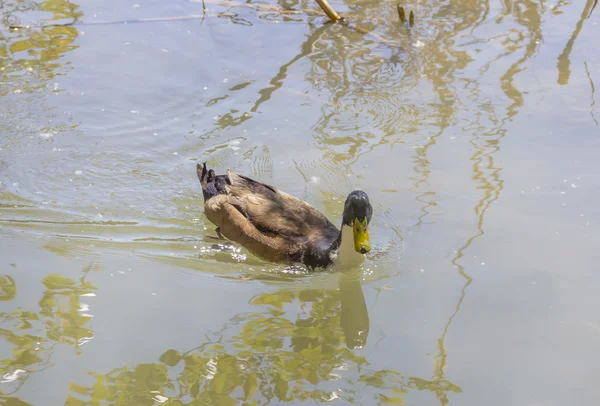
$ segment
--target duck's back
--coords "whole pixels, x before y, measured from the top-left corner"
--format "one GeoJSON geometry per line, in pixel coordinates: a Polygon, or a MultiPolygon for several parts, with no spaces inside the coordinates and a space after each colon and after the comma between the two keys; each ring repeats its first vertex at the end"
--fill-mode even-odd
{"type": "Polygon", "coordinates": [[[334,240],[339,232],[335,226],[321,213],[311,205],[272,186],[254,180],[228,170],[229,183],[226,187],[228,191],[228,195],[234,198],[234,204],[239,204],[241,210],[255,227],[262,231],[276,233],[284,237],[308,237],[312,239],[325,239],[329,240],[333,230],[334,240]]]}

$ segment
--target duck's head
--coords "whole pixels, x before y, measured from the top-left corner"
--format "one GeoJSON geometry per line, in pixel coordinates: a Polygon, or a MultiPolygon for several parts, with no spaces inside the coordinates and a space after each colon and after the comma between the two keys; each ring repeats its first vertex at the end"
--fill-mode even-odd
{"type": "Polygon", "coordinates": [[[372,215],[373,209],[370,203],[368,195],[364,192],[359,190],[355,190],[349,194],[345,202],[343,217],[343,226],[348,226],[352,228],[354,240],[354,247],[355,251],[362,254],[367,254],[370,250],[370,242],[368,228],[372,215]]]}

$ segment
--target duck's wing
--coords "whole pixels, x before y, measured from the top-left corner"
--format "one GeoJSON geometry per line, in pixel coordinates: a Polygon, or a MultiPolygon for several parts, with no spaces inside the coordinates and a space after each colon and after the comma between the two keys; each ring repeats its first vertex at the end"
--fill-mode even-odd
{"type": "Polygon", "coordinates": [[[229,202],[258,230],[264,234],[286,238],[298,238],[307,237],[311,239],[319,239],[331,235],[332,228],[337,230],[333,224],[321,213],[311,205],[273,187],[228,170],[227,175],[230,182],[226,187],[229,202]]]}
{"type": "Polygon", "coordinates": [[[294,259],[301,250],[301,247],[290,243],[290,241],[271,233],[266,233],[258,230],[240,210],[238,205],[231,204],[227,195],[221,194],[210,199],[205,205],[205,213],[211,222],[218,226],[222,235],[228,239],[237,242],[246,248],[255,255],[267,260],[275,262],[287,262],[294,259]]]}

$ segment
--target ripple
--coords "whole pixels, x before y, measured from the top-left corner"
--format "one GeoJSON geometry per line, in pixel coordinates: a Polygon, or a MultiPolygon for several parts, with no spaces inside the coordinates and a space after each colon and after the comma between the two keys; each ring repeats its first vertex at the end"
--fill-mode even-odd
{"type": "Polygon", "coordinates": [[[268,146],[264,146],[261,148],[257,148],[252,157],[252,176],[259,178],[272,178],[273,164],[270,152],[268,146]]]}

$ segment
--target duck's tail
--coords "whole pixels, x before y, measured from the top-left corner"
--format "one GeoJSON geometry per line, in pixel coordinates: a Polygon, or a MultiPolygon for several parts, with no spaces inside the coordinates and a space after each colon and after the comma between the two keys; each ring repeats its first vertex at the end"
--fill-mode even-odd
{"type": "Polygon", "coordinates": [[[203,194],[205,202],[215,195],[220,194],[226,194],[225,184],[229,183],[226,175],[218,176],[216,175],[214,169],[207,170],[206,163],[205,161],[202,165],[197,164],[196,170],[198,178],[202,187],[203,194]]]}
{"type": "Polygon", "coordinates": [[[203,190],[206,188],[207,182],[207,178],[208,172],[206,166],[206,162],[204,162],[201,166],[198,162],[196,169],[197,175],[203,190]]]}
{"type": "Polygon", "coordinates": [[[205,202],[212,197],[208,186],[209,182],[208,180],[209,176],[209,172],[206,166],[206,161],[202,165],[198,164],[196,168],[197,175],[201,185],[204,199],[204,203],[205,202]]]}

